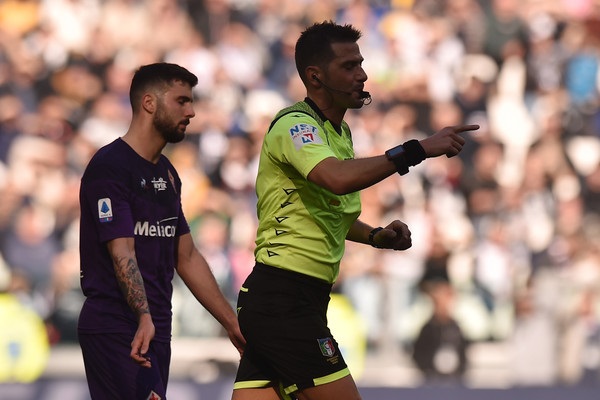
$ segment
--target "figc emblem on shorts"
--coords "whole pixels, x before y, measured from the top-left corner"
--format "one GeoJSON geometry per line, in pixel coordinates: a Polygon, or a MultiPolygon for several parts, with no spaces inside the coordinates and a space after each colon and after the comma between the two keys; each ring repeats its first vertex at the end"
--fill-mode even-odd
{"type": "Polygon", "coordinates": [[[108,222],[112,221],[113,217],[113,214],[111,202],[110,198],[103,198],[98,200],[98,209],[99,221],[102,222],[108,222]]]}
{"type": "Polygon", "coordinates": [[[321,352],[325,357],[330,357],[334,355],[335,353],[335,349],[333,341],[331,338],[324,338],[322,339],[317,339],[318,341],[321,352]]]}
{"type": "Polygon", "coordinates": [[[321,138],[318,134],[318,128],[315,126],[303,123],[298,124],[290,128],[289,132],[293,142],[297,150],[298,150],[305,145],[310,144],[322,144],[323,142],[321,138]]]}

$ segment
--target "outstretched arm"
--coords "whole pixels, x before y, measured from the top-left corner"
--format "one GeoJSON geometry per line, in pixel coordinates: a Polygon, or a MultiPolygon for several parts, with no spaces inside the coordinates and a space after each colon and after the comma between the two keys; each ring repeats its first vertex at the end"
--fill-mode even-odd
{"type": "Polygon", "coordinates": [[[237,316],[227,300],[222,293],[210,268],[207,262],[197,249],[190,234],[188,233],[178,238],[178,260],[177,271],[179,275],[195,297],[215,318],[226,330],[231,341],[242,355],[245,344],[245,340],[240,331],[237,316]]]}
{"type": "Polygon", "coordinates": [[[408,167],[420,163],[423,159],[445,155],[452,158],[461,151],[465,141],[461,134],[468,131],[477,130],[479,125],[461,125],[463,126],[446,127],[431,136],[421,140],[417,143],[413,142],[413,146],[398,146],[386,155],[350,160],[339,160],[333,157],[327,158],[316,165],[308,175],[308,179],[312,182],[327,189],[333,193],[340,195],[351,193],[367,188],[398,172],[403,162],[407,160],[405,173],[408,172],[408,167]],[[394,155],[399,158],[393,160],[394,155]]]}

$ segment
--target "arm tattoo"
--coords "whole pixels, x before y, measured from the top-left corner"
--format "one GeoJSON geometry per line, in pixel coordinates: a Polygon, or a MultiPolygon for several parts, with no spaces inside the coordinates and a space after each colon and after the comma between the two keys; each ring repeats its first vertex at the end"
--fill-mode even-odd
{"type": "Polygon", "coordinates": [[[144,285],[143,280],[135,259],[134,258],[120,257],[116,261],[114,266],[118,284],[129,306],[135,313],[138,317],[139,315],[150,313],[144,285]]]}

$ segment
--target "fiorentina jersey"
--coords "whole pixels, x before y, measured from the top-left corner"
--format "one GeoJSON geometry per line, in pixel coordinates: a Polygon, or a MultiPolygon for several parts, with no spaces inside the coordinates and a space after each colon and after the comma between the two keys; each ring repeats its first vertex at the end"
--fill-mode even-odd
{"type": "Polygon", "coordinates": [[[359,192],[342,195],[337,195],[309,181],[306,177],[318,163],[328,157],[335,157],[341,160],[354,158],[354,151],[350,131],[344,122],[340,133],[321,115],[305,102],[300,102],[279,113],[263,141],[256,184],[259,223],[256,242],[255,257],[258,262],[308,275],[330,283],[335,282],[339,273],[339,265],[345,249],[345,238],[351,226],[359,216],[361,209],[359,192]]]}
{"type": "Polygon", "coordinates": [[[98,150],[89,163],[82,177],[80,191],[80,243],[81,287],[86,298],[80,314],[78,328],[81,333],[125,333],[134,334],[137,329],[137,318],[128,305],[118,285],[112,260],[106,246],[107,242],[117,238],[131,237],[135,238],[135,253],[139,269],[143,278],[151,315],[156,328],[155,341],[170,341],[172,313],[171,309],[172,281],[176,265],[176,241],[179,236],[189,232],[189,227],[182,211],[181,200],[181,182],[173,166],[163,154],[155,165],[138,155],[126,142],[120,138],[98,150]]]}

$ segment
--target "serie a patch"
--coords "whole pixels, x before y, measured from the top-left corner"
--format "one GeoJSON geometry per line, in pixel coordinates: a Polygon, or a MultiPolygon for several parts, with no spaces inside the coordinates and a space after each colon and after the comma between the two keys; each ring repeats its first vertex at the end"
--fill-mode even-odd
{"type": "Polygon", "coordinates": [[[101,198],[103,199],[99,199],[97,205],[98,205],[98,209],[99,221],[102,222],[108,222],[112,221],[113,217],[113,212],[112,208],[111,199],[109,198],[101,198]]]}
{"type": "Polygon", "coordinates": [[[296,149],[297,151],[304,146],[310,144],[323,144],[323,140],[321,138],[318,133],[318,127],[309,124],[301,123],[297,124],[290,128],[289,132],[296,149]]]}

